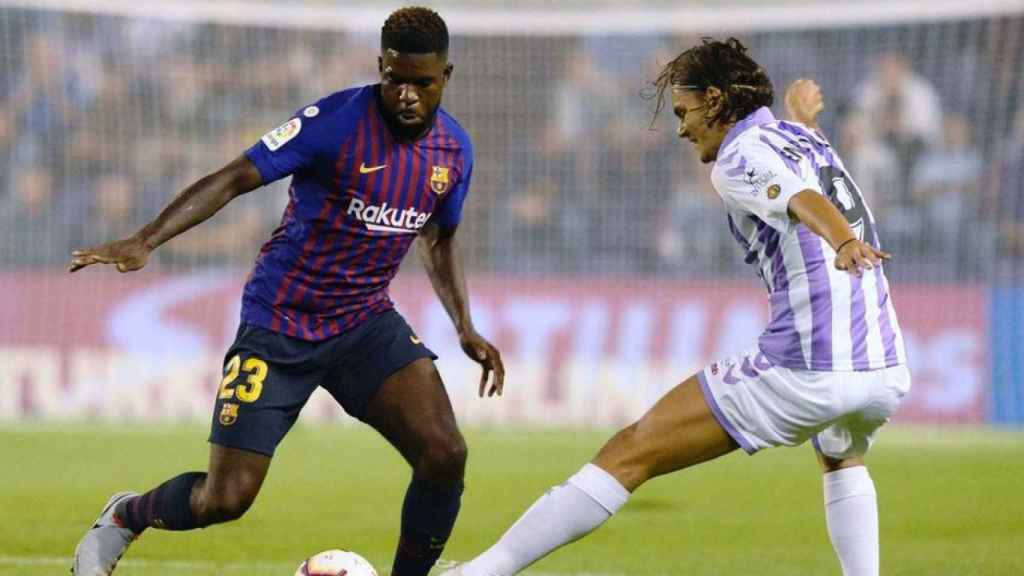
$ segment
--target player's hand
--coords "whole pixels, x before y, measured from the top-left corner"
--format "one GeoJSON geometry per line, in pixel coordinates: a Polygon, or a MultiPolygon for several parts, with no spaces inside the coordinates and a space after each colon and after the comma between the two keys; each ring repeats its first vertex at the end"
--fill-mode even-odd
{"type": "Polygon", "coordinates": [[[150,250],[140,238],[133,236],[128,238],[89,248],[73,251],[68,266],[69,272],[73,272],[96,263],[114,264],[121,273],[142,269],[147,263],[150,250]]]}
{"type": "Polygon", "coordinates": [[[503,390],[505,372],[499,351],[489,342],[474,331],[460,337],[460,344],[467,355],[482,366],[483,370],[479,386],[479,396],[483,397],[486,389],[488,397],[502,394],[503,390]],[[489,390],[487,384],[490,379],[491,383],[489,390]],[[493,374],[493,379],[488,378],[493,374]]]}
{"type": "Polygon", "coordinates": [[[846,271],[860,277],[864,270],[870,270],[884,261],[891,259],[891,254],[879,250],[857,239],[853,239],[841,244],[835,259],[835,267],[839,270],[846,271]]]}
{"type": "Polygon", "coordinates": [[[787,88],[784,99],[787,112],[790,119],[804,124],[810,127],[817,127],[817,117],[823,111],[824,105],[820,87],[813,80],[801,78],[796,80],[787,88]]]}

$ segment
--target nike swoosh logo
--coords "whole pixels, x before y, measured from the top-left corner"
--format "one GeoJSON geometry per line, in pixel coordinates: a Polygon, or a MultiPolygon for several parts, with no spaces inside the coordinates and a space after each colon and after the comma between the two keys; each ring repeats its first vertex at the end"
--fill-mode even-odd
{"type": "Polygon", "coordinates": [[[412,343],[418,345],[422,343],[420,339],[413,335],[412,336],[411,334],[410,339],[412,343]]]}
{"type": "Polygon", "coordinates": [[[366,174],[375,172],[383,169],[387,167],[387,164],[377,166],[369,167],[365,166],[365,163],[361,163],[359,169],[360,174],[366,174]]]}

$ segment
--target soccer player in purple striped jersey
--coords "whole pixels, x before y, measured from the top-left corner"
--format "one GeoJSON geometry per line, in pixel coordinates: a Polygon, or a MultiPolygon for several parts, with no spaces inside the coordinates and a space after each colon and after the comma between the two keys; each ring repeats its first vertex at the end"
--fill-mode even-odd
{"type": "Polygon", "coordinates": [[[670,391],[637,422],[618,433],[578,473],[540,498],[489,550],[446,575],[503,576],[515,574],[543,556],[599,527],[627,502],[630,494],[651,478],[702,463],[741,448],[751,454],[768,447],[797,445],[811,439],[823,470],[827,529],[845,576],[876,576],[880,572],[876,491],[863,459],[877,430],[893,414],[910,385],[902,339],[882,265],[890,256],[881,250],[871,212],[838,155],[818,129],[816,119],[823,108],[820,90],[812,81],[796,81],[787,92],[786,105],[795,122],[777,121],[772,114],[773,89],[769,78],[737,39],[722,41],[706,39],[665,66],[657,81],[659,111],[666,91],[670,93],[680,137],[691,142],[704,163],[714,162],[711,180],[725,203],[726,223],[767,289],[771,309],[769,324],[754,347],[711,364],[670,391]]]}
{"type": "Polygon", "coordinates": [[[380,83],[337,92],[302,108],[229,165],[186,188],[152,222],[127,239],[72,253],[71,272],[95,263],[113,264],[122,272],[141,269],[153,249],[208,218],[236,196],[291,175],[290,199],[281,224],[263,247],[245,286],[239,332],[225,357],[224,376],[215,400],[208,471],[182,473],[144,494],[127,492],[114,495],[76,549],[73,571],[78,576],[109,575],[130,543],[146,529],[189,530],[241,518],[257,496],[276,448],[317,386],[323,386],[350,414],[377,429],[412,466],[412,477],[402,507],[400,537],[391,573],[398,576],[425,576],[438,558],[452,530],[459,509],[467,451],[432,354],[394,308],[387,289],[406,253],[416,239],[433,287],[455,325],[463,350],[483,367],[479,395],[501,395],[505,373],[498,350],[474,330],[462,268],[453,241],[473,173],[473,152],[468,133],[439,105],[454,66],[448,62],[448,30],[440,16],[427,8],[411,7],[392,12],[381,30],[380,83]]]}

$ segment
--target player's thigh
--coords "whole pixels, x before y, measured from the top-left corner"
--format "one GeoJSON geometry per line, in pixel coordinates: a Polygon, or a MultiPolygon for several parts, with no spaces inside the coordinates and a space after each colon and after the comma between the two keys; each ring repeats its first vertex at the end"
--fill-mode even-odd
{"type": "Polygon", "coordinates": [[[457,429],[451,403],[433,361],[436,357],[413,332],[400,314],[392,310],[370,319],[332,347],[337,361],[325,379],[324,386],[349,414],[370,424],[397,448],[407,460],[414,464],[429,447],[460,445],[463,440],[457,429]]]}
{"type": "Polygon", "coordinates": [[[385,379],[368,405],[364,419],[394,445],[411,464],[416,466],[418,461],[432,450],[441,452],[443,457],[465,452],[465,443],[458,429],[451,403],[435,365],[429,358],[420,358],[405,366],[385,379]]]}
{"type": "Polygon", "coordinates": [[[594,462],[617,478],[627,489],[632,490],[650,478],[682,469],[724,455],[739,447],[716,418],[696,377],[691,377],[662,397],[639,421],[616,434],[601,450],[594,462]]]}
{"type": "Polygon", "coordinates": [[[291,428],[309,397],[319,384],[324,371],[316,361],[316,344],[292,338],[253,325],[243,325],[225,356],[223,376],[217,392],[209,441],[216,446],[259,454],[271,457],[279,443],[291,428]]]}

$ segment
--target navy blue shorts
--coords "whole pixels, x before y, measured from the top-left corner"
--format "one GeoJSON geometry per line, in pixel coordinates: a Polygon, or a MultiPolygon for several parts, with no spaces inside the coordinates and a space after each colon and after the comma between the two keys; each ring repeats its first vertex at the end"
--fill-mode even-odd
{"type": "Polygon", "coordinates": [[[299,413],[315,389],[321,385],[337,400],[349,415],[362,420],[370,401],[385,379],[400,369],[420,358],[438,358],[416,336],[398,311],[390,310],[363,323],[351,331],[320,342],[312,342],[294,338],[250,324],[242,324],[232,345],[225,356],[224,374],[217,396],[209,441],[218,445],[271,455],[297,419],[299,413]]]}

